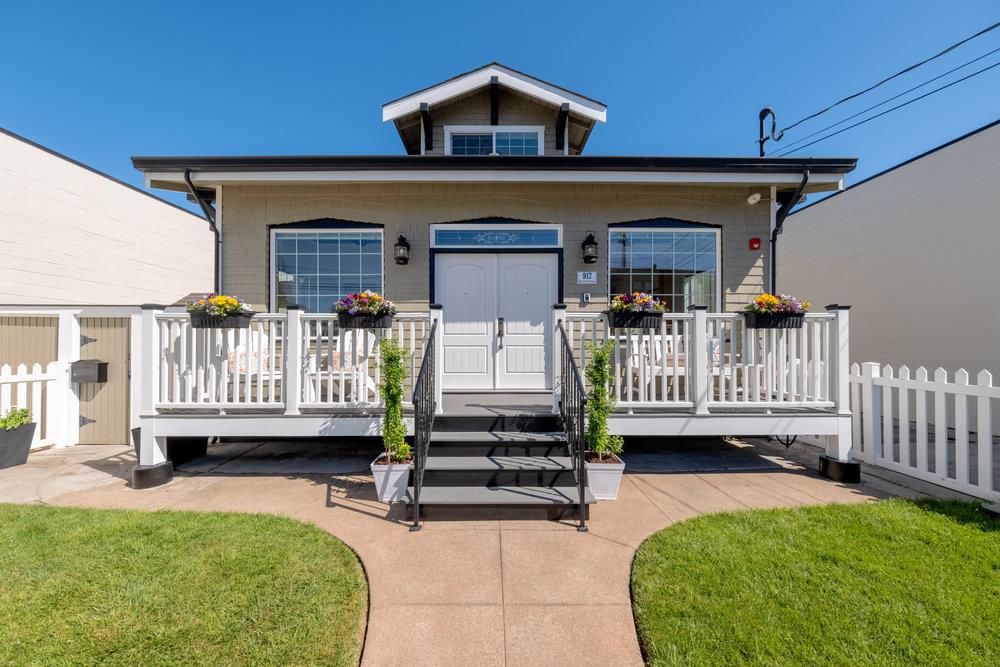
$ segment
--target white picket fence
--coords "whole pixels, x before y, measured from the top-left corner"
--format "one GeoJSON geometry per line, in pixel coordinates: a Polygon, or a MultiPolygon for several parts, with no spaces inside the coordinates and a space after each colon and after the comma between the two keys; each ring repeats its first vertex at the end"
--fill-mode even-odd
{"type": "Polygon", "coordinates": [[[4,415],[13,408],[27,408],[31,414],[31,420],[37,424],[32,438],[32,448],[40,447],[56,444],[59,431],[58,421],[60,413],[60,380],[64,374],[59,362],[52,362],[43,368],[41,364],[36,363],[29,368],[23,363],[13,369],[9,364],[0,365],[0,415],[4,415]]]}
{"type": "Polygon", "coordinates": [[[913,376],[906,365],[895,371],[892,366],[875,363],[852,364],[850,375],[853,422],[853,455],[864,462],[896,471],[977,497],[993,501],[1000,501],[1000,438],[994,437],[992,415],[1000,396],[1000,387],[993,386],[992,375],[983,369],[971,385],[968,371],[960,368],[951,379],[945,369],[937,368],[930,379],[924,366],[917,368],[913,376]]]}

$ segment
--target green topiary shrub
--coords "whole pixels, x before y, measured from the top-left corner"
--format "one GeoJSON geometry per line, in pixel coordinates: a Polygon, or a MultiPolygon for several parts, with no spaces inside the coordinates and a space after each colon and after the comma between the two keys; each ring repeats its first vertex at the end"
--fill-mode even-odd
{"type": "Polygon", "coordinates": [[[9,431],[30,423],[31,419],[30,413],[27,408],[11,408],[8,413],[0,418],[0,426],[5,430],[9,431]]]}
{"type": "Polygon", "coordinates": [[[403,383],[406,373],[404,361],[404,353],[395,339],[384,338],[379,345],[381,364],[381,379],[379,391],[384,404],[384,415],[382,427],[383,440],[389,463],[404,463],[410,459],[410,446],[405,442],[406,431],[403,419],[403,383]]]}
{"type": "Polygon", "coordinates": [[[610,394],[608,388],[611,382],[612,366],[612,358],[615,342],[609,340],[600,345],[592,342],[586,343],[590,358],[585,368],[585,378],[591,389],[587,404],[587,426],[586,430],[588,450],[594,453],[597,462],[614,462],[616,456],[622,452],[624,444],[623,437],[609,434],[607,422],[608,416],[615,411],[616,401],[610,394]]]}

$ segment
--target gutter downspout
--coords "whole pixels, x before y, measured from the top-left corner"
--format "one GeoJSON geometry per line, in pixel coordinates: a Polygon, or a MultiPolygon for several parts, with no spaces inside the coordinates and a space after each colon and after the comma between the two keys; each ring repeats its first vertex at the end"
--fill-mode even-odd
{"type": "Polygon", "coordinates": [[[214,292],[217,294],[221,292],[221,267],[220,263],[221,249],[221,236],[220,231],[216,225],[215,212],[196,189],[190,178],[190,169],[184,170],[184,179],[191,195],[199,205],[210,228],[213,233],[215,241],[214,248],[214,292]]]}
{"type": "Polygon", "coordinates": [[[801,181],[790,198],[784,201],[780,206],[775,215],[775,224],[770,237],[770,292],[777,295],[776,269],[777,271],[777,238],[782,230],[783,224],[791,209],[799,200],[804,189],[809,180],[810,172],[806,169],[803,173],[801,181]]]}

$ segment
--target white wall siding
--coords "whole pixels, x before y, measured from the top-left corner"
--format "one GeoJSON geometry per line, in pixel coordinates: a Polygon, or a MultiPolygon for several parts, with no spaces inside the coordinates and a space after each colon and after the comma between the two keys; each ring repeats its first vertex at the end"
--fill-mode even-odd
{"type": "Polygon", "coordinates": [[[172,302],[193,291],[212,289],[213,240],[206,221],[9,135],[0,133],[0,270],[0,304],[135,304],[161,301],[172,302]]]}
{"type": "Polygon", "coordinates": [[[851,359],[857,362],[876,361],[894,366],[945,368],[951,373],[960,368],[987,370],[1000,377],[1000,299],[996,287],[1000,274],[1000,125],[993,126],[788,217],[779,242],[778,289],[806,298],[818,305],[835,302],[852,305],[851,359]]]}

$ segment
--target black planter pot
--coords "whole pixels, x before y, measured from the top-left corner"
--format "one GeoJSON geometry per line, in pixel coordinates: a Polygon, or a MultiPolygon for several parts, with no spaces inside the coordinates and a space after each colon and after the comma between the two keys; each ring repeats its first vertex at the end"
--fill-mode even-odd
{"type": "Polygon", "coordinates": [[[344,312],[338,312],[337,317],[340,328],[378,329],[391,327],[394,315],[390,314],[389,315],[351,314],[344,312]]]}
{"type": "Polygon", "coordinates": [[[795,314],[781,313],[766,313],[744,312],[745,323],[748,328],[755,329],[797,329],[802,328],[804,320],[804,313],[795,314]]]}
{"type": "Polygon", "coordinates": [[[248,328],[254,313],[245,311],[234,313],[227,315],[214,315],[204,311],[190,311],[191,327],[197,329],[229,329],[248,328]]]}
{"type": "Polygon", "coordinates": [[[30,423],[11,430],[0,429],[0,470],[26,463],[28,456],[34,432],[37,427],[36,423],[30,423]]]}
{"type": "Polygon", "coordinates": [[[662,312],[649,312],[607,311],[611,328],[639,328],[646,329],[659,327],[663,316],[662,312]]]}

